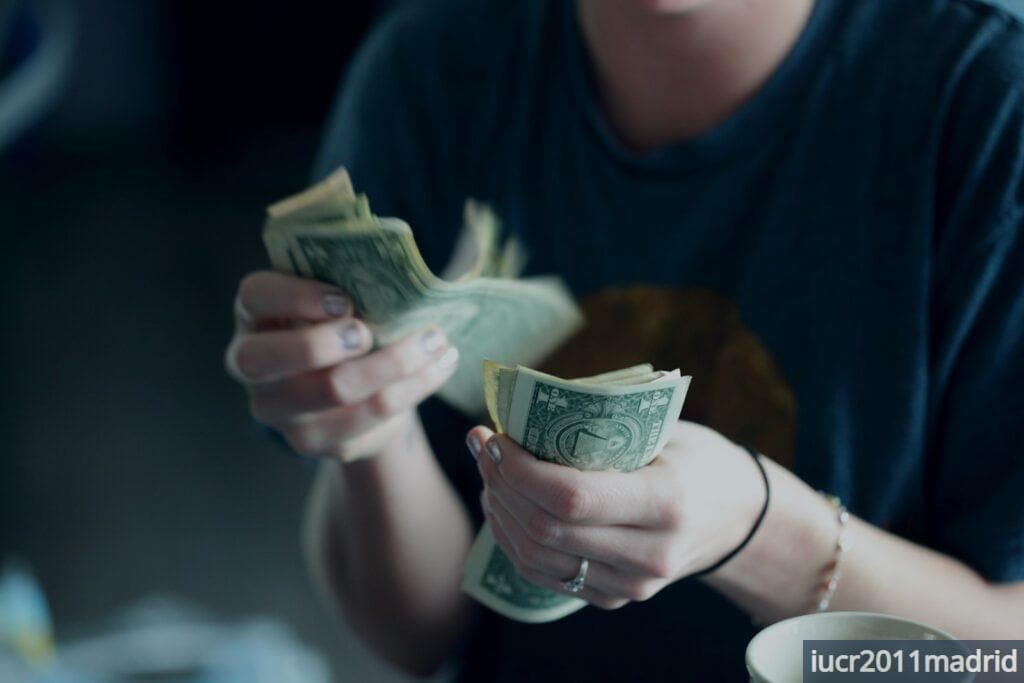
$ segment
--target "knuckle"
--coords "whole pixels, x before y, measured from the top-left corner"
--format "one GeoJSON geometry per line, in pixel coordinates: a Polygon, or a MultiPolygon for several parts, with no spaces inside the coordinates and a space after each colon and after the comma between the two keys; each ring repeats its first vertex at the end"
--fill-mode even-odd
{"type": "Polygon", "coordinates": [[[583,521],[588,515],[591,508],[590,496],[581,488],[564,485],[554,488],[552,499],[552,510],[558,518],[571,522],[583,521]]]}
{"type": "Polygon", "coordinates": [[[590,604],[604,610],[611,611],[619,609],[629,603],[629,601],[624,599],[601,596],[599,597],[595,597],[590,600],[590,604]]]}
{"type": "Polygon", "coordinates": [[[671,578],[674,569],[672,555],[666,548],[660,548],[645,559],[642,565],[643,572],[649,576],[661,579],[666,579],[671,578]]]}
{"type": "Polygon", "coordinates": [[[643,591],[640,586],[631,584],[627,586],[621,591],[623,596],[631,601],[643,601],[643,591]]]}
{"type": "Polygon", "coordinates": [[[391,391],[384,389],[373,394],[365,400],[370,413],[374,416],[380,418],[385,418],[393,415],[396,411],[396,399],[391,391]]]}
{"type": "Polygon", "coordinates": [[[664,526],[671,528],[679,528],[683,526],[684,520],[684,514],[682,505],[675,497],[668,497],[659,505],[659,516],[664,526]]]}
{"type": "Polygon", "coordinates": [[[540,510],[531,514],[528,518],[526,528],[527,534],[532,540],[541,545],[550,546],[559,542],[563,536],[561,525],[554,519],[540,510]]]}
{"type": "Polygon", "coordinates": [[[340,365],[335,371],[321,374],[316,380],[317,392],[321,397],[324,404],[328,406],[340,406],[349,405],[355,402],[354,393],[350,387],[354,385],[354,380],[346,365],[340,365]]]}
{"type": "Polygon", "coordinates": [[[322,445],[320,437],[311,430],[307,428],[292,429],[285,432],[285,437],[290,446],[297,452],[304,455],[316,455],[321,449],[322,445]]]}
{"type": "Polygon", "coordinates": [[[266,273],[257,271],[247,274],[240,280],[237,292],[237,300],[244,306],[259,297],[264,287],[266,279],[266,273]]]}
{"type": "Polygon", "coordinates": [[[355,459],[362,454],[354,445],[344,441],[334,444],[332,451],[332,455],[345,462],[355,459]]]}
{"type": "Polygon", "coordinates": [[[631,601],[638,602],[643,602],[652,598],[658,591],[656,585],[652,582],[641,581],[635,582],[628,586],[623,595],[631,601]]]}
{"type": "Polygon", "coordinates": [[[641,587],[641,589],[638,600],[643,601],[649,600],[659,593],[662,587],[660,583],[656,582],[648,582],[641,587]]]}
{"type": "Polygon", "coordinates": [[[228,351],[229,356],[227,361],[230,369],[232,363],[235,370],[241,379],[251,381],[259,380],[264,375],[263,360],[258,350],[249,341],[242,339],[233,344],[228,351]]]}

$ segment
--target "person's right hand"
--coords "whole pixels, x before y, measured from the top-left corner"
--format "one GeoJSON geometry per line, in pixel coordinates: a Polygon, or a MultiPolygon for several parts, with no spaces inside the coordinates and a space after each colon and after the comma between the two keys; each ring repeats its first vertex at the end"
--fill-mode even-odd
{"type": "Polygon", "coordinates": [[[368,327],[354,316],[352,302],[344,293],[321,282],[262,270],[243,277],[235,301],[236,332],[226,351],[225,362],[228,372],[248,390],[253,417],[281,432],[295,450],[306,455],[338,458],[349,461],[381,452],[406,433],[415,417],[415,406],[441,387],[455,371],[459,352],[449,344],[440,328],[429,327],[370,354],[372,335],[368,327]]]}

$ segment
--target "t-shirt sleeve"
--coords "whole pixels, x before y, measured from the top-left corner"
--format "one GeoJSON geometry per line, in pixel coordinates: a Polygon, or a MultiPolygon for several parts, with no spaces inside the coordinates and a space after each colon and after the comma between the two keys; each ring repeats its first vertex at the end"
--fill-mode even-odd
{"type": "Polygon", "coordinates": [[[933,334],[930,351],[931,412],[932,434],[928,488],[931,527],[936,547],[961,559],[992,581],[1024,580],[1024,242],[1024,34],[1017,24],[1009,23],[1002,37],[976,56],[952,97],[936,188],[936,230],[931,313],[933,334]]]}
{"type": "MultiPolygon", "coordinates": [[[[331,112],[313,171],[313,180],[319,180],[343,164],[348,170],[357,192],[366,193],[375,215],[400,217],[411,225],[418,246],[428,266],[437,273],[444,264],[461,221],[461,210],[466,194],[459,181],[462,176],[445,138],[453,124],[447,115],[451,99],[438,80],[446,70],[436,66],[438,36],[430,17],[418,3],[406,3],[380,21],[364,42],[348,68],[331,112]]],[[[464,444],[465,433],[475,424],[436,398],[430,398],[419,409],[429,441],[441,466],[478,524],[482,515],[476,502],[481,483],[477,469],[464,444]]]]}

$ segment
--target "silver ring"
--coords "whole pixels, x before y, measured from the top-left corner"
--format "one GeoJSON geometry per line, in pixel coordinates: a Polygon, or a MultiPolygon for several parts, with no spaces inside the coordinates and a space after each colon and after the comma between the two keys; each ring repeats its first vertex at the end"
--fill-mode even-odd
{"type": "Polygon", "coordinates": [[[585,558],[581,558],[581,562],[579,570],[577,574],[574,578],[562,582],[563,588],[572,593],[578,593],[583,590],[585,581],[589,567],[589,561],[585,558]]]}

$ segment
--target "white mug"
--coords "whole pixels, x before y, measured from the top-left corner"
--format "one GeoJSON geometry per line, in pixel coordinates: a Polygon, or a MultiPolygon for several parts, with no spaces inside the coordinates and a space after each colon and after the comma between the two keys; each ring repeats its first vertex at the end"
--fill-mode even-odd
{"type": "Polygon", "coordinates": [[[916,622],[892,616],[862,612],[826,612],[795,617],[774,624],[760,631],[750,642],[746,651],[746,664],[752,683],[800,683],[803,671],[803,640],[954,640],[953,636],[938,629],[916,622]]]}

